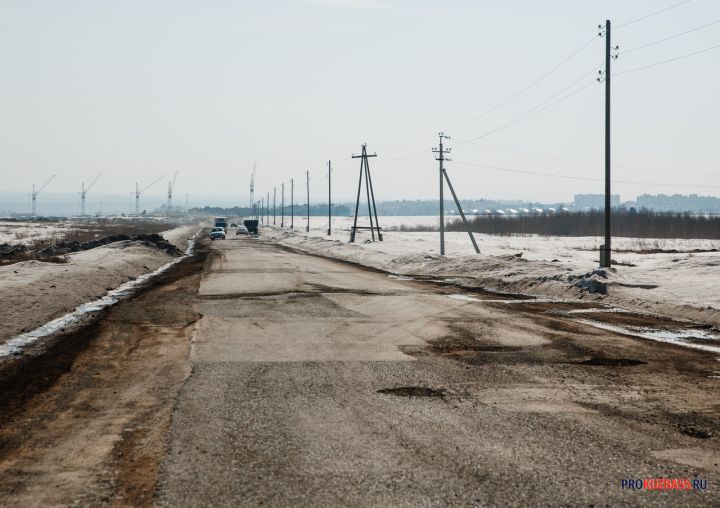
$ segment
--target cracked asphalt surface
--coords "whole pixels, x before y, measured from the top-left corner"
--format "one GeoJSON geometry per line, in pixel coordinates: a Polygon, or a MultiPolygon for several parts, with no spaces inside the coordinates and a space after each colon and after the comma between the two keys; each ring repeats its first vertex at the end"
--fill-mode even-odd
{"type": "MultiPolygon", "coordinates": [[[[536,301],[461,290],[442,281],[400,280],[376,271],[289,250],[262,238],[239,237],[221,241],[202,240],[196,255],[155,279],[144,291],[98,315],[89,326],[56,337],[30,354],[0,363],[0,506],[510,506],[719,506],[720,438],[720,364],[717,354],[654,342],[589,325],[585,314],[572,312],[597,306],[593,303],[536,301]],[[674,478],[707,480],[707,491],[649,492],[622,490],[621,479],[674,478]]],[[[681,325],[656,316],[597,311],[593,321],[666,329],[681,325]]]]}
{"type": "Polygon", "coordinates": [[[154,503],[169,506],[599,506],[607,505],[718,506],[719,417],[718,379],[711,376],[720,365],[714,355],[650,342],[599,330],[547,311],[547,306],[497,303],[449,298],[457,288],[400,279],[346,264],[293,252],[261,239],[242,237],[212,243],[216,255],[200,280],[194,311],[202,316],[194,325],[189,361],[192,372],[175,398],[166,456],[162,457],[154,503]],[[621,489],[622,478],[708,478],[707,492],[634,492],[621,489]],[[588,361],[596,357],[620,361],[588,361]]]}

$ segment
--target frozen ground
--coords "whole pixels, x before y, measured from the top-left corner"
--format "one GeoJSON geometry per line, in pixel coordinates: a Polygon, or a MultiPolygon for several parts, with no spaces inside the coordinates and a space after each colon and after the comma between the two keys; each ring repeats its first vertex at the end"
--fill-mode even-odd
{"type": "Polygon", "coordinates": [[[63,237],[75,229],[74,223],[68,222],[28,222],[0,221],[0,244],[7,243],[12,245],[19,244],[29,244],[35,241],[39,241],[50,240],[63,237]]]}
{"type": "MultiPolygon", "coordinates": [[[[121,241],[92,249],[70,254],[68,263],[49,263],[37,260],[33,260],[0,266],[0,343],[20,333],[29,331],[57,317],[73,310],[78,306],[101,297],[108,291],[143,274],[153,271],[174,258],[161,250],[131,241],[121,241]]],[[[187,248],[188,240],[197,230],[198,226],[183,226],[163,233],[167,239],[183,250],[187,248]]]]}
{"type": "MultiPolygon", "coordinates": [[[[446,233],[446,258],[439,257],[439,234],[435,232],[411,232],[385,231],[383,242],[365,243],[371,236],[366,233],[358,234],[355,244],[347,244],[352,218],[340,217],[334,219],[332,241],[326,236],[327,218],[311,217],[311,232],[305,233],[305,218],[295,219],[296,231],[287,230],[290,221],[286,216],[284,229],[265,230],[265,234],[273,237],[284,244],[317,254],[334,257],[403,275],[451,278],[468,287],[481,287],[495,291],[561,298],[577,298],[598,300],[610,304],[720,325],[720,252],[692,252],[700,250],[720,250],[720,241],[704,240],[618,238],[614,240],[615,260],[620,263],[611,269],[598,269],[598,248],[602,241],[601,237],[557,237],[476,235],[481,251],[481,256],[475,255],[466,233],[446,233]],[[678,252],[639,253],[658,250],[678,252]]],[[[380,217],[380,223],[385,229],[407,225],[437,225],[437,219],[430,217],[380,217]]]]}

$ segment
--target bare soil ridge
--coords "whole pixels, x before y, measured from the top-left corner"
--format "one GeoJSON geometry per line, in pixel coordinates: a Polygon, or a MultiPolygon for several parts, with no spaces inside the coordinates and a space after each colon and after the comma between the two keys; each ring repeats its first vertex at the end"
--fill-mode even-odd
{"type": "Polygon", "coordinates": [[[47,253],[54,261],[44,261],[42,257],[0,266],[0,300],[4,303],[0,308],[0,344],[16,335],[30,331],[53,319],[73,310],[80,305],[99,298],[109,291],[128,281],[157,269],[181,254],[187,247],[189,239],[197,230],[199,226],[182,226],[162,234],[113,235],[84,242],[58,242],[46,248],[53,251],[47,253]],[[59,255],[66,256],[65,262],[56,262],[59,255]]]}

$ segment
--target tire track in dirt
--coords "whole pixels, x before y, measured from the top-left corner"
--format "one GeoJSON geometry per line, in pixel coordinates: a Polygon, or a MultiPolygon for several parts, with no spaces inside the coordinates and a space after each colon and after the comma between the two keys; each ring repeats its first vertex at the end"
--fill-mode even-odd
{"type": "Polygon", "coordinates": [[[188,359],[191,336],[196,321],[201,317],[193,308],[204,263],[209,260],[207,245],[200,244],[194,255],[158,277],[139,294],[108,309],[86,328],[53,340],[45,350],[35,352],[4,375],[4,385],[0,425],[0,498],[3,504],[16,505],[116,504],[139,506],[152,504],[159,462],[166,448],[165,438],[176,394],[190,373],[188,359]]]}

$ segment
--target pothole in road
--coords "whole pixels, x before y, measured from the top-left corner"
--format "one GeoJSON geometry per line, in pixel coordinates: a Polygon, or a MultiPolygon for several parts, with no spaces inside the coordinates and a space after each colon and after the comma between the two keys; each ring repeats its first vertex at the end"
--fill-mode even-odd
{"type": "Polygon", "coordinates": [[[713,433],[709,431],[699,428],[693,426],[689,427],[681,428],[680,432],[693,438],[703,439],[707,439],[712,437],[713,433]]]}
{"type": "Polygon", "coordinates": [[[634,366],[641,365],[647,363],[642,361],[633,359],[621,358],[591,357],[591,359],[579,362],[578,363],[582,365],[597,366],[622,367],[630,366],[634,366]]]}
{"type": "Polygon", "coordinates": [[[446,393],[445,390],[439,389],[434,389],[425,387],[413,386],[403,386],[405,387],[389,388],[377,390],[377,393],[406,397],[444,397],[446,393]]]}

